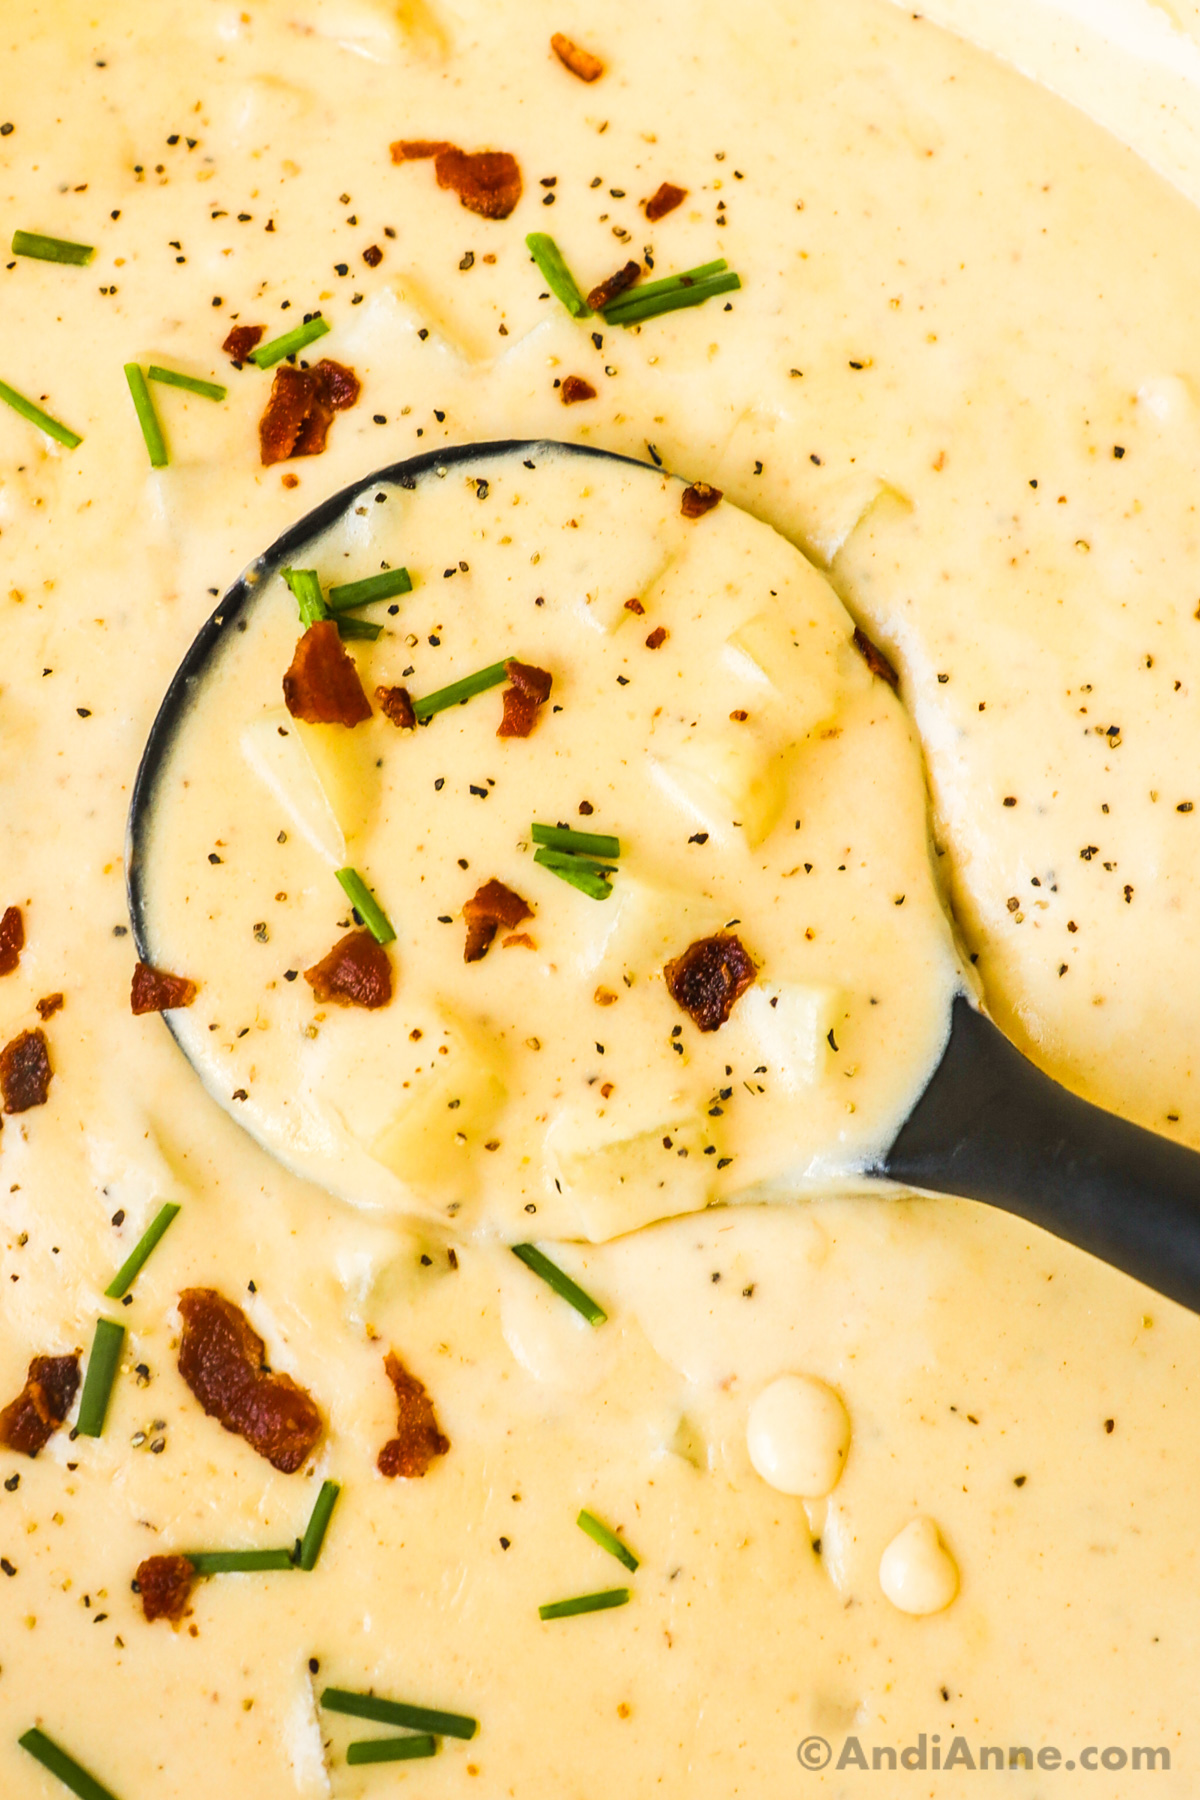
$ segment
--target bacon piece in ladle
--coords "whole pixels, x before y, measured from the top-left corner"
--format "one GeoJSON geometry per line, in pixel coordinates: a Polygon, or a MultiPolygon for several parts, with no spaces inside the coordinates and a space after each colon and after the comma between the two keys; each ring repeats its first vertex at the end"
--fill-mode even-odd
{"type": "Polygon", "coordinates": [[[372,1011],[389,1003],[392,997],[392,970],[388,954],[368,930],[355,930],[342,937],[322,960],[304,972],[304,977],[311,987],[318,1002],[361,1007],[372,1011]]]}
{"type": "Polygon", "coordinates": [[[491,879],[480,887],[462,908],[467,927],[464,960],[469,963],[481,960],[486,954],[500,926],[510,931],[534,914],[524,899],[497,879],[491,879]]]}
{"type": "Polygon", "coordinates": [[[715,1031],[728,1020],[733,1006],[741,995],[753,982],[757,973],[754,961],[736,936],[728,933],[719,933],[692,943],[679,957],[665,965],[664,974],[669,993],[703,1033],[715,1031]]]}
{"type": "Polygon", "coordinates": [[[308,628],[297,644],[292,663],[283,678],[283,692],[288,711],[303,723],[354,726],[371,718],[371,709],[353,660],[343,646],[334,620],[319,620],[308,628]]]}

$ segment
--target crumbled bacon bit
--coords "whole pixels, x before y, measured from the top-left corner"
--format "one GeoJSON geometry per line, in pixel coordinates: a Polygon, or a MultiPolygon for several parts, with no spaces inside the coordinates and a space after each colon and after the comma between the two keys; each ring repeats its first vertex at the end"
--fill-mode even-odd
{"type": "Polygon", "coordinates": [[[17,1114],[46,1103],[52,1074],[46,1037],[40,1027],[20,1033],[0,1051],[0,1089],[6,1114],[17,1114]]]}
{"type": "Polygon", "coordinates": [[[372,244],[362,251],[362,261],[369,267],[374,268],[379,266],[383,259],[383,251],[379,246],[372,244]]]}
{"type": "Polygon", "coordinates": [[[703,482],[695,482],[684,490],[681,502],[681,512],[686,519],[696,519],[711,511],[722,499],[723,491],[703,482]]]}
{"type": "Polygon", "coordinates": [[[64,1423],[79,1387],[79,1356],[77,1352],[59,1356],[36,1356],[29,1362],[25,1384],[21,1393],[0,1412],[0,1443],[31,1458],[36,1457],[57,1429],[64,1423]]]}
{"type": "Polygon", "coordinates": [[[640,600],[635,597],[628,600],[624,603],[625,609],[630,611],[638,616],[644,616],[645,610],[644,606],[640,600]]]}
{"type": "Polygon", "coordinates": [[[593,83],[604,73],[605,65],[601,59],[589,51],[577,45],[563,33],[555,32],[550,39],[551,49],[562,65],[585,83],[593,83]]]}
{"type": "Polygon", "coordinates": [[[642,271],[639,262],[630,259],[624,266],[594,288],[587,296],[587,304],[593,311],[602,312],[619,295],[631,287],[638,279],[642,271]]]}
{"type": "Polygon", "coordinates": [[[217,1418],[226,1430],[240,1436],[280,1472],[291,1474],[303,1466],[322,1433],[322,1420],[312,1397],[287,1374],[268,1372],[264,1362],[265,1345],[240,1309],[211,1288],[185,1289],[178,1302],[183,1324],[178,1355],[179,1373],[208,1416],[217,1418]]]}
{"type": "Polygon", "coordinates": [[[400,140],[391,144],[390,151],[393,162],[398,164],[408,160],[421,160],[435,158],[439,155],[456,147],[444,140],[400,140]]]}
{"type": "Polygon", "coordinates": [[[64,1006],[64,996],[62,992],[55,992],[39,999],[36,1003],[36,1009],[44,1023],[64,1006]]]}
{"type": "Polygon", "coordinates": [[[510,153],[485,151],[473,153],[452,149],[438,156],[434,165],[438,186],[456,192],[463,207],[481,216],[498,220],[507,218],[517,205],[522,193],[522,181],[518,164],[510,153]]]}
{"type": "Polygon", "coordinates": [[[138,1566],[135,1577],[145,1618],[149,1623],[165,1617],[174,1624],[181,1622],[187,1609],[195,1579],[195,1568],[186,1556],[179,1554],[154,1555],[142,1561],[138,1566]]]}
{"type": "Polygon", "coordinates": [[[743,709],[736,709],[730,712],[729,717],[732,722],[746,722],[749,716],[747,710],[743,709]]]}
{"type": "Polygon", "coordinates": [[[447,142],[426,140],[402,140],[391,144],[391,156],[394,163],[433,158],[438,187],[456,192],[463,207],[483,217],[499,220],[509,217],[522,195],[522,179],[516,159],[508,152],[486,151],[468,153],[447,142]]]}
{"type": "Polygon", "coordinates": [[[389,687],[381,685],[375,688],[375,697],[384,716],[399,729],[415,729],[417,721],[411,698],[407,689],[402,686],[389,687]]]}
{"type": "Polygon", "coordinates": [[[510,658],[505,664],[506,673],[511,686],[503,692],[503,716],[496,735],[505,738],[527,738],[533,730],[539,710],[549,697],[553,678],[549,672],[510,658]]]}
{"type": "Polygon", "coordinates": [[[263,337],[265,328],[260,325],[240,325],[232,327],[221,347],[237,365],[242,364],[256,347],[263,337]]]}
{"type": "Polygon", "coordinates": [[[131,988],[131,1010],[136,1015],[167,1010],[192,1004],[197,991],[197,984],[189,979],[168,973],[139,961],[135,967],[131,988]]]}
{"type": "Polygon", "coordinates": [[[284,363],[277,368],[267,405],[259,425],[261,463],[266,467],[293,457],[323,454],[334,413],[354,406],[362,389],[354,370],[329,359],[323,359],[307,370],[284,363]]]}
{"type": "Polygon", "coordinates": [[[722,932],[693,943],[678,957],[665,965],[664,974],[668,989],[676,1003],[685,1011],[702,1032],[713,1032],[728,1020],[733,1005],[755,979],[756,966],[737,936],[722,932]]]}
{"type": "Polygon", "coordinates": [[[308,627],[298,642],[292,663],[283,678],[283,691],[288,711],[301,722],[340,724],[351,728],[371,717],[371,709],[353,660],[343,646],[334,620],[321,620],[308,627]]]}
{"type": "Polygon", "coordinates": [[[576,375],[569,375],[561,383],[560,398],[563,405],[569,405],[596,398],[598,392],[593,385],[584,378],[576,375]]]}
{"type": "Polygon", "coordinates": [[[859,652],[873,675],[884,681],[895,691],[899,691],[899,675],[890,661],[878,647],[860,627],[856,626],[853,635],[854,646],[859,652]]]}
{"type": "Polygon", "coordinates": [[[524,947],[536,952],[537,946],[535,940],[527,933],[516,933],[506,936],[502,941],[502,947],[524,947]]]}
{"type": "Polygon", "coordinates": [[[376,1464],[384,1477],[422,1478],[435,1459],[448,1453],[451,1445],[439,1427],[432,1401],[420,1380],[409,1372],[394,1352],[389,1352],[385,1359],[385,1369],[395,1391],[398,1405],[397,1435],[383,1446],[376,1464]]]}
{"type": "Polygon", "coordinates": [[[25,942],[23,916],[18,906],[9,906],[0,918],[0,976],[15,972],[25,942]]]}
{"type": "Polygon", "coordinates": [[[373,1010],[388,1004],[392,997],[392,969],[387,953],[368,930],[355,930],[342,937],[322,960],[304,972],[304,978],[312,988],[318,1002],[360,1007],[373,1010]]]}
{"type": "Polygon", "coordinates": [[[641,204],[648,222],[655,223],[680,206],[689,191],[668,182],[663,182],[652,196],[641,204]]]}
{"type": "Polygon", "coordinates": [[[499,926],[512,931],[526,919],[533,917],[533,911],[523,899],[500,881],[493,878],[481,886],[462,908],[467,927],[464,961],[471,963],[482,959],[486,954],[499,926]]]}
{"type": "Polygon", "coordinates": [[[646,647],[652,650],[659,648],[669,635],[667,628],[660,625],[652,630],[648,635],[645,641],[646,647]]]}

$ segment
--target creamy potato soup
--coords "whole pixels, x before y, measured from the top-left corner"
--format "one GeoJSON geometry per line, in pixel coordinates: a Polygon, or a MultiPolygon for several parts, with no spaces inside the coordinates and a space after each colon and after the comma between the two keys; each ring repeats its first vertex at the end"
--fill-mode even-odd
{"type": "Polygon", "coordinates": [[[414,582],[383,637],[357,651],[365,692],[443,692],[511,649],[553,682],[529,735],[498,739],[499,684],[410,728],[379,711],[353,726],[292,715],[282,689],[299,630],[296,602],[282,573],[254,583],[247,609],[223,618],[213,657],[187,678],[184,719],[148,789],[138,849],[149,961],[196,977],[203,997],[173,1012],[173,1028],[213,1095],[292,1165],[349,1201],[516,1233],[601,1239],[722,1199],[794,1192],[797,1181],[866,1165],[889,1145],[941,1055],[958,967],[930,868],[920,756],[899,700],[854,649],[851,622],[827,581],[771,529],[725,503],[689,522],[677,478],[532,445],[367,487],[305,554],[332,595],[386,561],[414,582]],[[355,1006],[307,972],[352,923],[334,871],[365,871],[397,937],[384,962],[397,993],[385,1005],[355,1006]],[[718,1023],[663,974],[697,942],[749,957],[755,978],[718,1023]],[[461,915],[500,882],[513,914],[476,944],[461,915]],[[577,830],[611,840],[609,863],[539,847],[533,836],[577,830]]]}
{"type": "Polygon", "coordinates": [[[1158,9],[1147,64],[1056,35],[1032,6],[938,12],[1043,76],[1042,86],[918,14],[876,0],[485,6],[474,0],[309,0],[86,8],[48,2],[3,9],[0,581],[0,1791],[7,1797],[571,1796],[970,1795],[1004,1782],[1032,1795],[1197,1792],[1199,1327],[1191,1314],[1025,1224],[966,1201],[898,1193],[871,1173],[940,1059],[954,994],[972,992],[1027,1056],[1087,1098],[1200,1148],[1197,478],[1200,407],[1193,7],[1158,9]],[[1054,85],[1115,123],[1149,162],[1049,91],[1054,85]]]}

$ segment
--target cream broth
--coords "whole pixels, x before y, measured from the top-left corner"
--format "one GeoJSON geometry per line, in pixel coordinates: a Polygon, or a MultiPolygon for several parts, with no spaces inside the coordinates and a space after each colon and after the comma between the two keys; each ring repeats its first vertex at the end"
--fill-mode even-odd
{"type": "MultiPolygon", "coordinates": [[[[376,1794],[870,1796],[970,1799],[977,1776],[934,1770],[961,1735],[1060,1754],[1018,1777],[1028,1793],[1144,1792],[1135,1746],[1168,1749],[1152,1790],[1195,1793],[1199,1327],[1194,1318],[1021,1223],[954,1201],[871,1194],[852,1175],[936,1054],[954,962],[928,870],[913,737],[891,695],[853,662],[839,703],[843,736],[811,745],[812,954],[782,976],[870,1001],[839,899],[837,794],[894,805],[867,815],[872,880],[915,966],[878,963],[898,1031],[910,1033],[895,1064],[860,1053],[877,1106],[795,1141],[843,1191],[705,1211],[611,1236],[487,1169],[450,1219],[385,1169],[369,1193],[344,1137],[285,1167],[236,1122],[285,1147],[258,1095],[286,1081],[268,1047],[317,1024],[303,1081],[330,1067],[347,1020],[320,1022],[292,970],[309,967],[347,917],[332,866],[240,746],[253,718],[278,706],[298,623],[272,594],[247,632],[237,725],[197,713],[193,747],[208,786],[161,827],[185,837],[189,892],[229,911],[196,931],[153,919],[202,987],[183,1019],[210,1040],[202,1053],[216,1105],[160,1020],[131,1014],[122,841],[136,763],[174,669],[238,571],[314,504],[396,459],[466,441],[570,438],[725,492],[724,507],[694,526],[775,530],[825,572],[852,615],[893,656],[930,784],[938,888],[949,894],[990,1009],[1027,1052],[1070,1086],[1197,1145],[1196,464],[1200,461],[1200,231],[1191,204],[1084,116],[911,12],[868,0],[615,5],[300,0],[294,4],[8,8],[0,164],[5,230],[33,230],[97,246],[91,265],[2,267],[3,379],[83,437],[61,447],[0,406],[0,907],[22,909],[27,940],[16,972],[0,977],[0,1037],[44,1027],[54,1074],[46,1106],[7,1115],[0,1135],[2,1397],[17,1395],[31,1356],[86,1351],[99,1314],[127,1328],[104,1434],[0,1453],[0,1791],[19,1800],[65,1792],[16,1742],[32,1725],[63,1745],[121,1800],[376,1794]],[[283,1475],[204,1413],[177,1370],[180,1292],[218,1287],[313,1396],[324,1432],[304,1470],[283,1475]],[[359,403],[336,417],[322,457],[260,465],[257,428],[273,378],[218,351],[232,323],[268,336],[321,308],[332,331],[312,352],[356,371],[359,403]],[[726,258],[741,290],[628,330],[575,320],[556,301],[523,246],[551,230],[585,288],[634,255],[658,276],[726,258]],[[150,1553],[287,1544],[303,1530],[321,1481],[343,1486],[314,1572],[214,1576],[179,1629],[148,1622],[129,1586],[150,1553]],[[325,1684],[472,1714],[480,1729],[392,1770],[347,1765],[349,1742],[381,1729],[319,1707],[325,1684]],[[387,146],[402,136],[509,151],[525,182],[504,222],[466,212],[425,161],[397,166],[387,146]],[[379,1449],[395,1429],[394,1350],[430,1394],[449,1447],[422,1479],[385,1479],[379,1449]],[[121,367],[156,363],[229,387],[224,401],[155,389],[172,460],[151,471],[121,367]],[[532,1225],[609,1317],[590,1327],[504,1245],[532,1225]],[[285,874],[256,857],[208,864],[222,820],[271,821],[285,874]],[[183,1207],[132,1289],[131,1304],[101,1297],[164,1199],[183,1207]],[[845,1739],[927,1751],[917,1780],[837,1766],[845,1739]],[[543,1623],[537,1607],[628,1584],[627,1605],[543,1623]],[[575,1527],[582,1506],[641,1559],[632,1574],[575,1527]],[[608,66],[593,85],[552,55],[566,31],[608,66]],[[638,204],[668,180],[689,191],[654,225],[638,204]],[[852,741],[895,746],[895,767],[849,757],[852,741]],[[797,1764],[797,1745],[828,1739],[825,1769],[797,1764]]],[[[554,934],[574,944],[574,895],[536,893],[535,950],[499,946],[463,965],[460,911],[475,875],[533,894],[514,781],[511,811],[497,753],[570,751],[567,705],[525,744],[496,745],[496,693],[386,746],[379,813],[348,842],[402,933],[392,1007],[452,1001],[510,1024],[540,992],[554,934]],[[498,791],[454,800],[473,842],[427,832],[423,872],[386,849],[391,787],[451,737],[498,791]]],[[[399,531],[371,555],[412,564],[404,612],[367,654],[418,692],[493,657],[468,626],[468,584],[399,531]]],[[[648,788],[624,812],[575,776],[549,814],[629,836],[611,897],[707,858],[708,882],[769,883],[729,823],[695,847],[673,818],[650,850],[635,823],[656,817],[648,788]]],[[[596,1008],[595,978],[562,982],[593,1018],[629,1019],[630,1087],[662,1032],[649,981],[596,1008]]],[[[536,629],[573,661],[635,654],[590,627],[536,629]]],[[[557,1073],[585,1089],[583,1020],[550,1018],[557,1073]]],[[[749,1184],[776,1174],[745,1142],[727,1173],[749,1184]]],[[[748,942],[768,983],[779,935],[748,942]]],[[[844,643],[847,617],[819,590],[827,628],[844,643]]]]}

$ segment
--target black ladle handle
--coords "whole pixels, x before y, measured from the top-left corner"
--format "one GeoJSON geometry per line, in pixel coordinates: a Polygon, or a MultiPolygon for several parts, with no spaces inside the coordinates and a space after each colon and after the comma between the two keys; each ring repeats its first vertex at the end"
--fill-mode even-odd
{"type": "Polygon", "coordinates": [[[885,1158],[882,1173],[909,1186],[981,1200],[1011,1212],[1087,1251],[1196,1312],[1200,1312],[1200,1154],[1109,1113],[1077,1097],[1035,1067],[961,995],[954,1001],[951,1034],[943,1059],[885,1158]]]}

